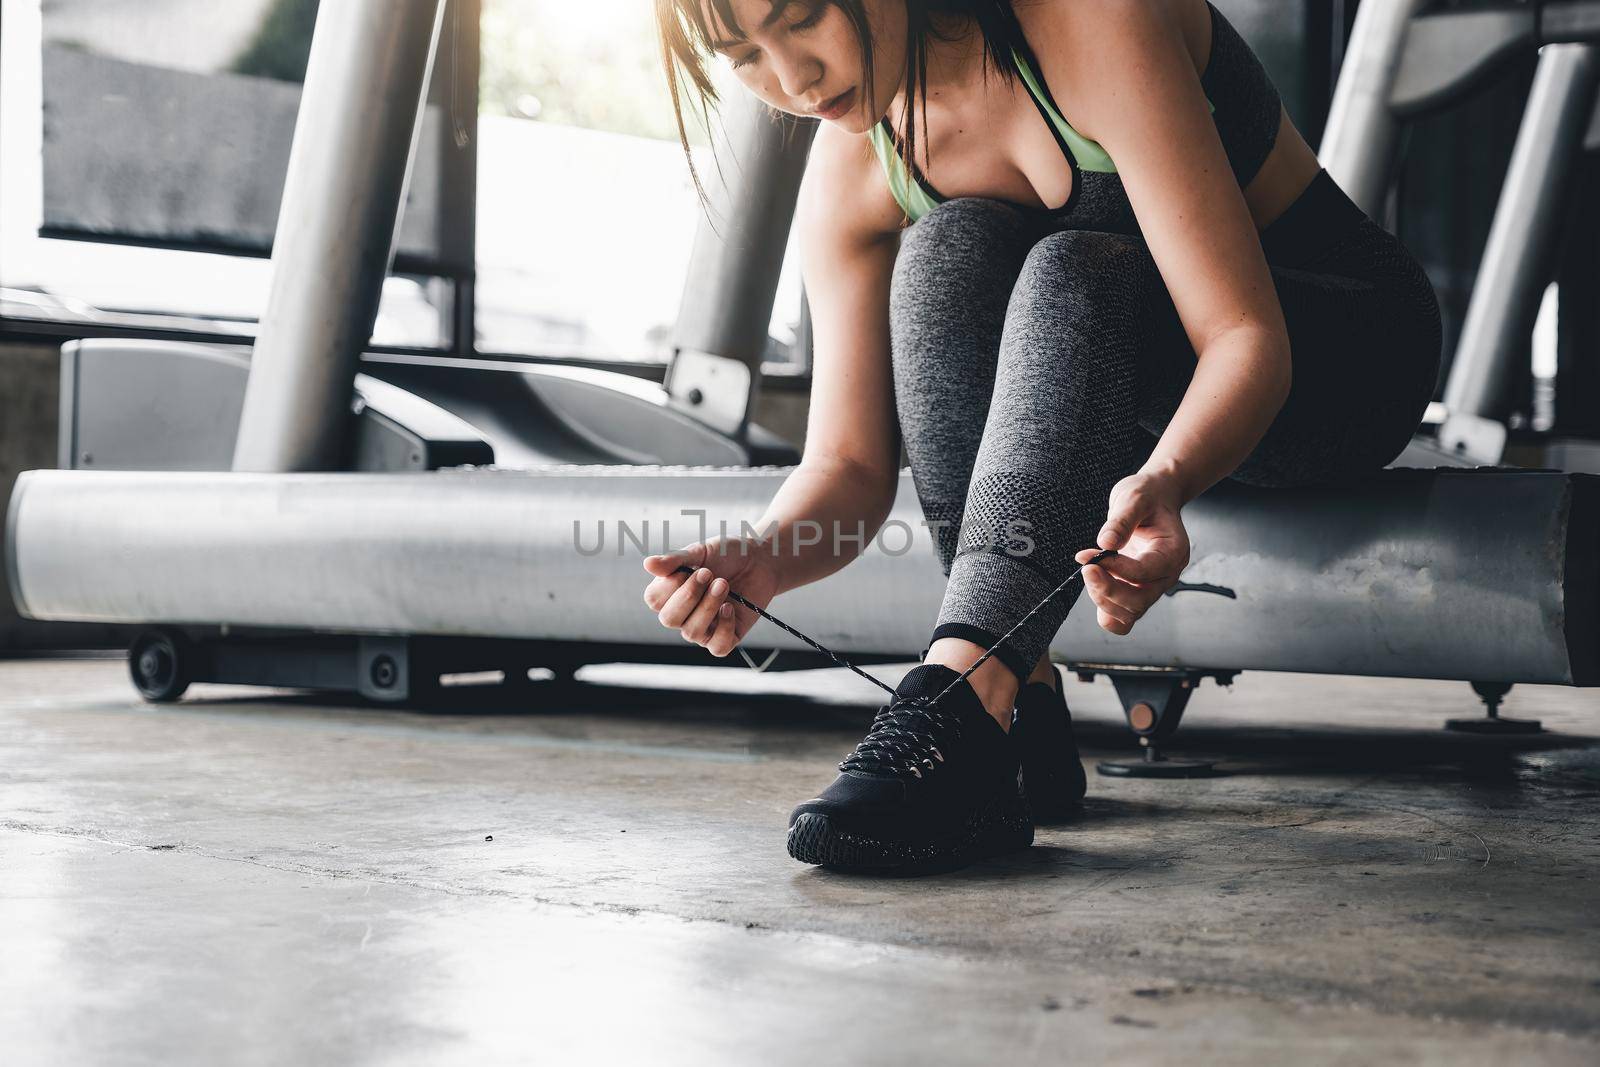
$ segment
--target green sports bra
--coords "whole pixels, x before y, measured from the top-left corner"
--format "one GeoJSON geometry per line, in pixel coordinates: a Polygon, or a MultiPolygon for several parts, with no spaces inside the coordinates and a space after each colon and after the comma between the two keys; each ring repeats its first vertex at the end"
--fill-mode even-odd
{"type": "MultiPolygon", "coordinates": [[[[1034,102],[1054,134],[1073,173],[1073,189],[1067,204],[1054,211],[1065,212],[1070,209],[1080,186],[1079,171],[1115,175],[1117,169],[1109,154],[1096,142],[1081,135],[1064,118],[1055,104],[1048,90],[1022,51],[1013,46],[1012,51],[1019,72],[1034,102]]],[[[945,198],[930,186],[920,174],[908,175],[905,163],[899,156],[893,129],[886,115],[867,135],[884,169],[892,195],[912,222],[919,219],[945,198]]]]}

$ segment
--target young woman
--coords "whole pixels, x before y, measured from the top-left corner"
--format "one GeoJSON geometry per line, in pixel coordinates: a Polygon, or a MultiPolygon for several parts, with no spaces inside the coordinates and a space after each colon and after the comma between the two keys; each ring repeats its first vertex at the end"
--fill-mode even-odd
{"type": "Polygon", "coordinates": [[[1098,548],[1121,551],[1083,573],[1101,627],[1124,635],[1177,579],[1190,555],[1180,509],[1223,477],[1276,488],[1379,470],[1403,449],[1434,391],[1442,346],[1437,301],[1424,272],[1398,241],[1367,217],[1319,166],[1254,54],[1206,0],[656,0],[675,108],[685,77],[702,104],[715,95],[704,65],[718,52],[748,90],[776,111],[820,118],[798,206],[803,273],[814,325],[814,376],[804,457],[757,525],[762,537],[717,539],[646,560],[645,603],[684,638],[725,657],[759,617],[727,600],[729,587],[757,604],[845,567],[832,537],[800,548],[796,523],[876,531],[892,507],[902,441],[948,582],[930,644],[828,788],[790,815],[789,852],[800,861],[850,867],[950,866],[1032,842],[1030,811],[1058,814],[1082,796],[1083,778],[1049,644],[1072,604],[1075,582],[933,708],[918,700],[942,691],[1098,548]]]}

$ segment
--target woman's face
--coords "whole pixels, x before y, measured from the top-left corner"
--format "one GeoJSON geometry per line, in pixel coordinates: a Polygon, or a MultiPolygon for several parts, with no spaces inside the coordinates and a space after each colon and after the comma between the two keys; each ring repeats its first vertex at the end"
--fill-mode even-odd
{"type": "Polygon", "coordinates": [[[742,84],[771,108],[794,115],[815,116],[857,133],[868,131],[888,110],[899,91],[900,75],[904,68],[905,6],[903,0],[861,0],[871,28],[874,47],[875,85],[865,86],[864,63],[855,28],[845,12],[830,0],[728,0],[742,33],[720,24],[713,6],[706,3],[708,25],[718,28],[717,51],[726,57],[742,84]]]}

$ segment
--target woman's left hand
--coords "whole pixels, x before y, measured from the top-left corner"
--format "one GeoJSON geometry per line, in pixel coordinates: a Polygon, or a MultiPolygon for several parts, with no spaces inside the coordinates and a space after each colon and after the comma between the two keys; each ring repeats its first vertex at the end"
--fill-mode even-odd
{"type": "Polygon", "coordinates": [[[1176,583],[1190,559],[1190,542],[1180,514],[1183,498],[1179,487],[1171,475],[1142,471],[1119,481],[1111,490],[1107,521],[1097,538],[1098,549],[1085,549],[1075,554],[1075,562],[1086,563],[1101,551],[1116,548],[1119,554],[1083,569],[1086,590],[1098,608],[1098,625],[1112,633],[1125,636],[1152,605],[1176,583]]]}

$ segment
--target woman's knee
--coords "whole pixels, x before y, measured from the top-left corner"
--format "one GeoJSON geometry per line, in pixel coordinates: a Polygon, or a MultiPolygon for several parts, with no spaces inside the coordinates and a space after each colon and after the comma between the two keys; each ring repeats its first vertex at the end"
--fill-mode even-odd
{"type": "Polygon", "coordinates": [[[1049,295],[1084,306],[1097,306],[1109,302],[1124,304],[1140,299],[1148,292],[1155,265],[1141,239],[1125,235],[1092,231],[1066,230],[1049,234],[1035,243],[1028,253],[1016,283],[1014,298],[1022,300],[1049,295]]]}
{"type": "Polygon", "coordinates": [[[965,197],[942,202],[902,233],[895,268],[895,290],[902,294],[932,286],[942,290],[971,283],[990,288],[996,275],[1016,275],[1029,248],[1027,219],[1013,207],[988,198],[965,197]]]}
{"type": "Polygon", "coordinates": [[[992,372],[1013,283],[1030,246],[1026,222],[1014,208],[984,198],[960,198],[942,203],[904,232],[891,279],[889,308],[893,359],[901,388],[916,390],[918,377],[961,366],[968,373],[992,372]]]}
{"type": "Polygon", "coordinates": [[[983,197],[959,197],[941,202],[902,233],[902,251],[919,249],[930,243],[937,249],[945,247],[951,242],[976,241],[1000,242],[1009,247],[1023,243],[1028,230],[1028,220],[1024,214],[1012,206],[997,200],[983,197]]]}
{"type": "Polygon", "coordinates": [[[1147,335],[1152,322],[1158,322],[1170,303],[1156,267],[1142,241],[1125,235],[1087,231],[1060,231],[1040,239],[1028,253],[1015,284],[1008,309],[1007,332],[1022,342],[1011,350],[1059,358],[1061,347],[1077,339],[1092,345],[1095,350],[1124,347],[1118,339],[1132,342],[1147,335]]]}

